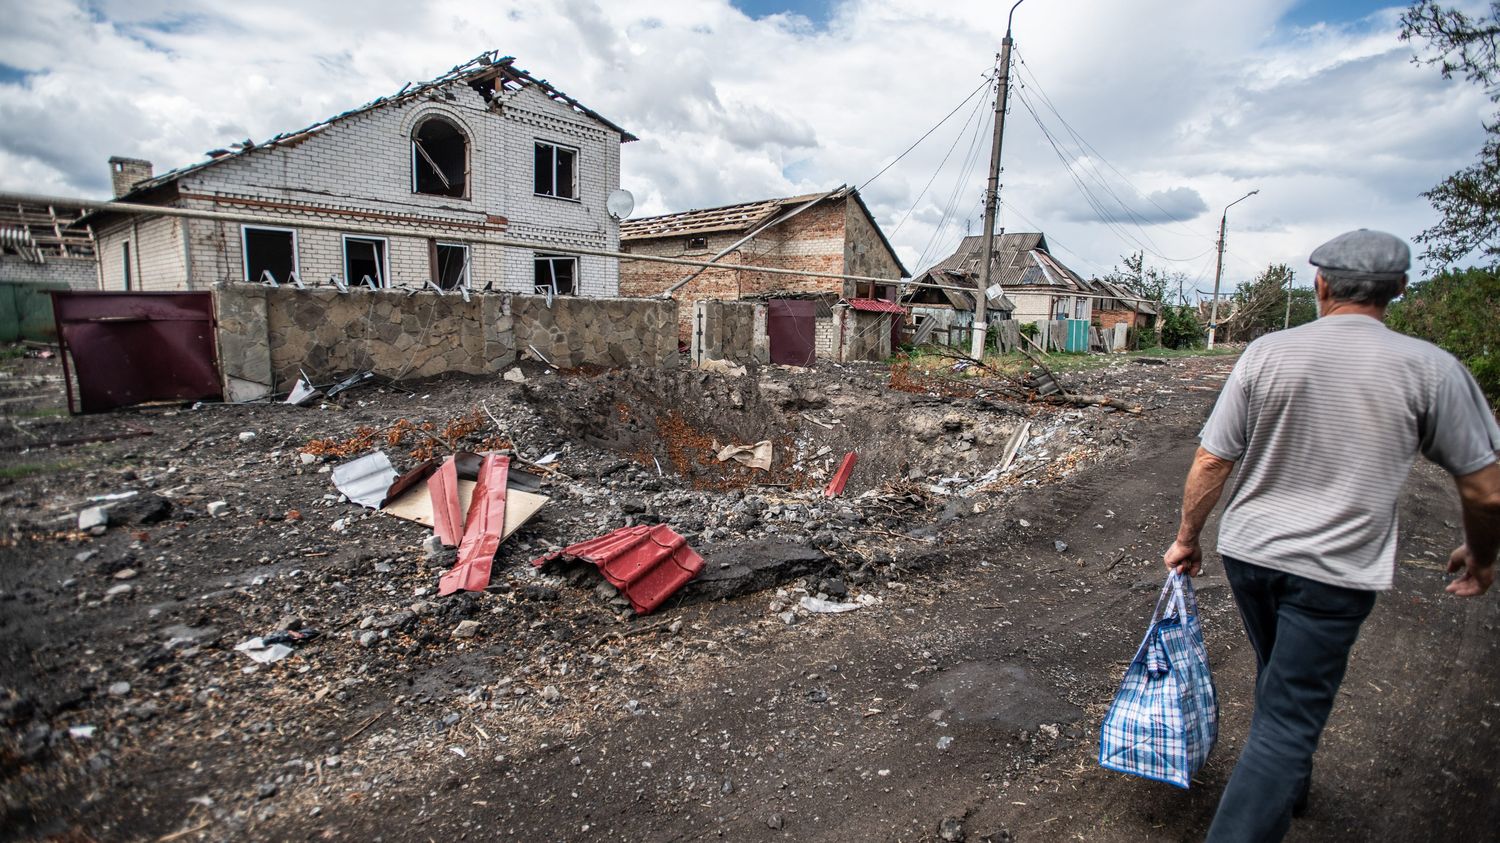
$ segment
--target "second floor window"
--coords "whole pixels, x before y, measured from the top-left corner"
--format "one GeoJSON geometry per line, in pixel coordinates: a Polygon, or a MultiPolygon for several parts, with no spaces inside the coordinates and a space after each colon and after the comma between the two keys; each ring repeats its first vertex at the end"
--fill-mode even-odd
{"type": "Polygon", "coordinates": [[[559,145],[538,141],[535,145],[534,191],[537,195],[568,199],[578,199],[577,180],[577,150],[559,145]]]}
{"type": "Polygon", "coordinates": [[[412,137],[413,193],[465,198],[467,186],[468,152],[467,140],[461,130],[447,120],[439,117],[429,117],[418,125],[412,137]]]}

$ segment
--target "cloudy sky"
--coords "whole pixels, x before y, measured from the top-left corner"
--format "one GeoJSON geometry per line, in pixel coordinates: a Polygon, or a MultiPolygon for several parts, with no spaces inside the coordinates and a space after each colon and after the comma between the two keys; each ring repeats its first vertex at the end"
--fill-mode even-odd
{"type": "MultiPolygon", "coordinates": [[[[929,0],[560,0],[554,3],[384,0],[218,3],[157,0],[0,0],[0,190],[96,197],[108,194],[108,155],[150,158],[160,171],[200,160],[206,150],[302,126],[433,75],[488,49],[498,49],[641,137],[623,151],[623,186],[635,192],[639,215],[857,185],[912,271],[943,258],[966,231],[980,232],[990,113],[984,76],[993,71],[1008,3],[929,0]],[[871,182],[878,172],[937,124],[926,140],[871,182]]],[[[1352,0],[1029,0],[1016,11],[1014,85],[1006,122],[1001,226],[1010,231],[1043,230],[1057,256],[1083,274],[1106,272],[1129,251],[1211,288],[1217,226],[1222,208],[1252,190],[1261,192],[1232,208],[1224,280],[1232,286],[1273,262],[1289,262],[1309,284],[1305,255],[1320,242],[1351,227],[1380,228],[1410,238],[1434,220],[1420,192],[1474,158],[1491,107],[1477,89],[1411,63],[1412,47],[1396,40],[1400,7],[1352,0]]]]}

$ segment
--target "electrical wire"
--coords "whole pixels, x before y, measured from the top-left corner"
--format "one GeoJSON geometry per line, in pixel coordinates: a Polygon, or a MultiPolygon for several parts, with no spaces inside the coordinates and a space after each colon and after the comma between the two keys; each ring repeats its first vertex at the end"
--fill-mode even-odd
{"type": "Polygon", "coordinates": [[[967,133],[970,125],[978,115],[982,107],[986,104],[982,97],[976,104],[974,110],[969,114],[960,130],[955,136],[953,142],[921,191],[896,226],[891,231],[887,237],[893,238],[909,218],[939,175],[959,143],[967,133]]]}
{"type": "Polygon", "coordinates": [[[991,84],[991,79],[987,76],[984,81],[972,91],[952,110],[928,130],[894,159],[888,163],[878,172],[860,185],[858,189],[862,191],[918,146],[928,137],[945,123],[977,94],[991,84]]]}

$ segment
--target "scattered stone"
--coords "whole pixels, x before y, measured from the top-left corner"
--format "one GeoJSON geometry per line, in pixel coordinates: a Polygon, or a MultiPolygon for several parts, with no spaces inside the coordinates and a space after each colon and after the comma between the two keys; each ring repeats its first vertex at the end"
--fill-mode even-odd
{"type": "Polygon", "coordinates": [[[107,527],[109,523],[109,517],[107,508],[103,506],[90,506],[81,511],[78,518],[78,530],[83,531],[91,531],[97,528],[107,527]]]}
{"type": "Polygon", "coordinates": [[[279,786],[273,782],[268,782],[260,785],[257,790],[256,797],[259,800],[264,800],[276,796],[279,790],[279,786]]]}
{"type": "Polygon", "coordinates": [[[946,751],[951,747],[954,741],[954,737],[945,735],[939,738],[936,743],[936,748],[941,751],[946,751]]]}
{"type": "Polygon", "coordinates": [[[131,686],[129,682],[119,681],[111,684],[107,690],[109,696],[120,697],[130,694],[131,686]]]}
{"type": "Polygon", "coordinates": [[[796,613],[792,611],[785,611],[778,615],[779,619],[787,626],[792,626],[798,623],[798,617],[796,613]]]}
{"type": "Polygon", "coordinates": [[[237,435],[240,442],[248,442],[254,440],[257,434],[252,431],[244,431],[237,435]]]}
{"type": "Polygon", "coordinates": [[[479,622],[472,620],[463,620],[453,630],[451,634],[453,638],[473,638],[477,634],[480,627],[479,622]]]}
{"type": "Polygon", "coordinates": [[[441,540],[437,535],[433,534],[424,539],[422,546],[424,557],[429,560],[443,554],[444,546],[441,540]]]}
{"type": "Polygon", "coordinates": [[[138,575],[138,571],[133,568],[124,568],[112,574],[114,578],[120,580],[126,580],[134,578],[138,575]]]}
{"type": "Polygon", "coordinates": [[[784,826],[784,818],[778,813],[772,813],[766,820],[767,827],[773,830],[781,830],[784,826]]]}
{"type": "Polygon", "coordinates": [[[228,514],[229,510],[229,504],[223,500],[219,500],[207,504],[207,512],[210,517],[220,517],[228,514]]]}
{"type": "Polygon", "coordinates": [[[357,640],[360,646],[367,647],[373,647],[378,641],[380,636],[376,632],[368,630],[360,633],[357,640]]]}
{"type": "Polygon", "coordinates": [[[122,583],[111,587],[106,591],[104,596],[107,599],[127,594],[133,591],[133,587],[129,584],[122,583]]]}
{"type": "Polygon", "coordinates": [[[1070,546],[1065,542],[1060,540],[1054,540],[1054,549],[1059,553],[1066,553],[1070,546]]]}
{"type": "Polygon", "coordinates": [[[544,701],[551,703],[557,702],[561,697],[560,690],[554,685],[548,685],[544,687],[542,694],[544,701]]]}
{"type": "Polygon", "coordinates": [[[318,457],[313,454],[305,452],[299,453],[299,459],[302,465],[306,466],[312,464],[317,461],[318,457]]]}
{"type": "Polygon", "coordinates": [[[961,843],[967,838],[962,818],[948,817],[939,822],[938,835],[941,840],[951,843],[961,843]]]}
{"type": "Polygon", "coordinates": [[[505,372],[502,377],[505,381],[515,383],[522,383],[526,381],[526,377],[523,371],[517,367],[513,367],[505,372]]]}

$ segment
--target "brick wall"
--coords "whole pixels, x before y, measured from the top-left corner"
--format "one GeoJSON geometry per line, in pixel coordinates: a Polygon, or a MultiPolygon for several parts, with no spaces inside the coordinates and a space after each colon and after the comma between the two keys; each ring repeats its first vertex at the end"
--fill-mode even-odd
{"type": "Polygon", "coordinates": [[[1100,328],[1111,328],[1117,324],[1124,324],[1134,327],[1136,314],[1132,311],[1126,310],[1095,310],[1094,315],[1100,328]]]}
{"type": "Polygon", "coordinates": [[[93,257],[47,257],[44,263],[39,264],[24,260],[17,256],[0,255],[0,282],[35,283],[66,286],[73,289],[96,289],[98,285],[98,263],[93,257]]]}
{"type": "MultiPolygon", "coordinates": [[[[473,288],[533,292],[533,252],[477,242],[498,235],[514,239],[614,250],[618,244],[618,224],[606,213],[605,200],[619,184],[619,135],[529,87],[502,95],[499,108],[491,109],[476,92],[461,82],[441,89],[454,99],[393,103],[339,121],[293,145],[261,148],[183,177],[178,183],[181,206],[266,216],[268,225],[296,228],[298,273],[306,283],[325,282],[332,275],[344,276],[343,231],[297,227],[299,219],[350,224],[352,236],[374,236],[357,231],[360,226],[394,230],[386,235],[389,279],[394,285],[421,286],[431,275],[429,240],[469,243],[473,288]],[[413,194],[410,138],[415,127],[429,116],[440,116],[458,126],[469,139],[468,197],[461,198],[413,194]],[[533,196],[533,148],[539,140],[578,149],[578,200],[533,196]],[[492,216],[509,220],[503,232],[492,216]]],[[[195,219],[188,223],[192,287],[244,280],[242,223],[195,219]]],[[[156,231],[142,221],[137,245],[154,277],[180,288],[189,282],[183,257],[169,273],[150,256],[184,252],[178,220],[170,220],[171,231],[156,231]]],[[[612,297],[618,291],[618,274],[613,259],[580,257],[579,294],[612,297]]],[[[107,289],[121,286],[117,253],[121,229],[129,225],[110,227],[110,251],[103,251],[107,289]]]]}

